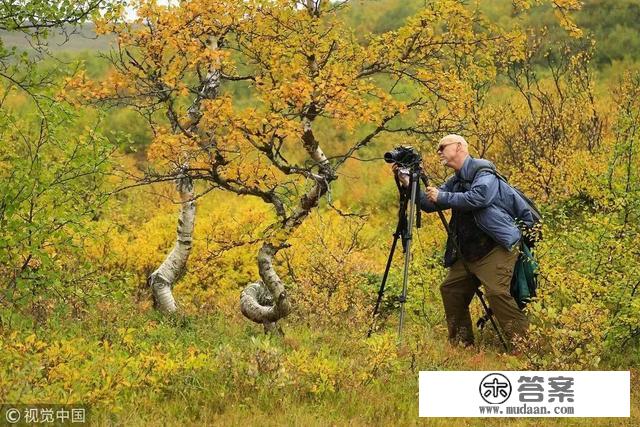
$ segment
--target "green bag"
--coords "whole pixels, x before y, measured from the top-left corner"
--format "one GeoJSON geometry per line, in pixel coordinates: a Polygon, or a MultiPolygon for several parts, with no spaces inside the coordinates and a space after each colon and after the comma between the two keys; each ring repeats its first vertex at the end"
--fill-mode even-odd
{"type": "Polygon", "coordinates": [[[537,286],[537,272],[539,266],[532,254],[529,248],[525,243],[521,241],[520,248],[520,253],[515,265],[510,288],[510,292],[521,310],[524,308],[531,298],[536,296],[537,286]]]}

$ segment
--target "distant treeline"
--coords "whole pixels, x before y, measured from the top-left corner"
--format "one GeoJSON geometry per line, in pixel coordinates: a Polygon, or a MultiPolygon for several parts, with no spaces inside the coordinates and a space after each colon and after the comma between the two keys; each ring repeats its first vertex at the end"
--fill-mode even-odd
{"type": "MultiPolygon", "coordinates": [[[[585,33],[596,41],[594,56],[594,64],[601,67],[620,60],[640,60],[640,0],[585,0],[582,10],[575,14],[575,20],[585,33]]],[[[358,34],[364,34],[370,31],[380,33],[400,27],[405,20],[421,8],[426,0],[354,0],[343,12],[344,19],[351,24],[358,34]]],[[[480,7],[490,19],[502,25],[513,25],[520,23],[529,27],[539,29],[547,26],[549,33],[549,50],[559,45],[567,36],[564,30],[560,28],[550,6],[536,8],[524,18],[514,13],[511,0],[480,1],[480,7]]],[[[110,37],[96,37],[92,24],[87,24],[68,40],[61,36],[52,36],[49,43],[51,51],[95,51],[106,50],[110,44],[110,37]]],[[[21,49],[30,49],[30,40],[22,34],[0,31],[0,40],[7,47],[17,47],[21,49]]],[[[470,7],[474,7],[475,2],[470,2],[470,7]]]]}
{"type": "MultiPolygon", "coordinates": [[[[598,66],[608,65],[617,60],[629,59],[634,61],[640,59],[640,0],[585,0],[581,11],[575,13],[575,20],[585,34],[596,40],[596,48],[594,54],[594,64],[598,66]]],[[[356,0],[345,12],[346,19],[357,29],[378,32],[382,32],[398,28],[406,18],[417,12],[426,0],[356,0]]],[[[554,17],[552,8],[548,6],[535,8],[524,17],[515,16],[511,0],[480,0],[480,7],[490,19],[502,25],[514,25],[519,22],[528,27],[540,29],[546,26],[549,32],[549,49],[559,46],[561,40],[567,38],[565,31],[561,28],[554,17]]],[[[469,2],[471,7],[475,7],[475,2],[469,2]]],[[[366,31],[358,31],[360,35],[366,31]]]]}

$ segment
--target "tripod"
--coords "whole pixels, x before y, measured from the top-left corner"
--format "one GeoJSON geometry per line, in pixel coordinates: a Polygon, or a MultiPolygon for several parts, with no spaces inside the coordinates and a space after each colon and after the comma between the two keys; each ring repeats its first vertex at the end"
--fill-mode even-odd
{"type": "MultiPolygon", "coordinates": [[[[429,185],[428,177],[418,163],[410,169],[410,181],[407,190],[402,187],[397,176],[394,176],[400,195],[400,205],[398,215],[398,221],[389,256],[386,265],[373,314],[373,321],[366,337],[371,337],[380,305],[381,304],[388,275],[398,239],[402,236],[402,242],[405,255],[404,259],[402,295],[398,298],[401,306],[398,330],[398,341],[401,341],[405,310],[405,306],[408,284],[408,272],[411,253],[412,232],[414,223],[414,215],[416,219],[416,229],[421,227],[421,212],[416,199],[419,192],[419,184],[421,179],[425,188],[429,185]],[[408,220],[406,214],[407,204],[409,208],[408,220]]],[[[477,288],[475,292],[479,299],[486,314],[484,318],[490,321],[506,351],[508,351],[508,346],[494,319],[491,311],[484,298],[481,290],[477,288]]],[[[440,219],[458,254],[461,254],[457,239],[451,237],[451,231],[442,210],[437,210],[440,219]]],[[[467,274],[472,275],[465,261],[460,257],[467,274]]]]}

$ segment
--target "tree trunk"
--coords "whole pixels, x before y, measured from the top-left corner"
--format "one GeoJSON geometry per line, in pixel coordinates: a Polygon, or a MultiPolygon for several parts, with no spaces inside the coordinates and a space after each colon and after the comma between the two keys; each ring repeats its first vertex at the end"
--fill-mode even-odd
{"type": "Polygon", "coordinates": [[[195,211],[196,207],[193,199],[194,191],[193,183],[189,177],[182,177],[177,179],[177,187],[182,203],[181,210],[178,221],[177,234],[177,240],[172,250],[161,265],[148,277],[147,283],[152,289],[154,300],[154,306],[160,310],[166,312],[174,312],[177,310],[176,303],[171,290],[174,284],[184,271],[186,263],[192,248],[192,236],[195,219],[195,211]]]}
{"type": "Polygon", "coordinates": [[[274,323],[288,315],[291,310],[291,306],[283,283],[277,274],[273,266],[273,258],[279,249],[269,243],[265,243],[260,249],[258,253],[258,263],[261,280],[262,281],[251,283],[242,291],[240,298],[240,305],[242,313],[249,319],[257,323],[264,324],[265,332],[270,333],[276,332],[282,334],[282,330],[274,323]]]}

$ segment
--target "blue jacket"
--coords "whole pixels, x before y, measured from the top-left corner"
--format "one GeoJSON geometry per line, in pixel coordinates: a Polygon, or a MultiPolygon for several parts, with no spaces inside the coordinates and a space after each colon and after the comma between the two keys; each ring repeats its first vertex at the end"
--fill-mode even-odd
{"type": "Polygon", "coordinates": [[[534,218],[526,201],[509,185],[497,177],[494,173],[485,170],[477,172],[474,179],[473,173],[482,167],[489,167],[495,169],[492,163],[484,159],[476,159],[468,156],[465,160],[461,169],[440,186],[436,204],[429,201],[422,190],[419,195],[421,208],[427,212],[449,209],[466,211],[471,210],[477,225],[499,244],[510,251],[519,242],[522,235],[516,223],[517,220],[531,227],[534,223],[534,218]],[[472,183],[468,183],[473,178],[472,183]]]}

